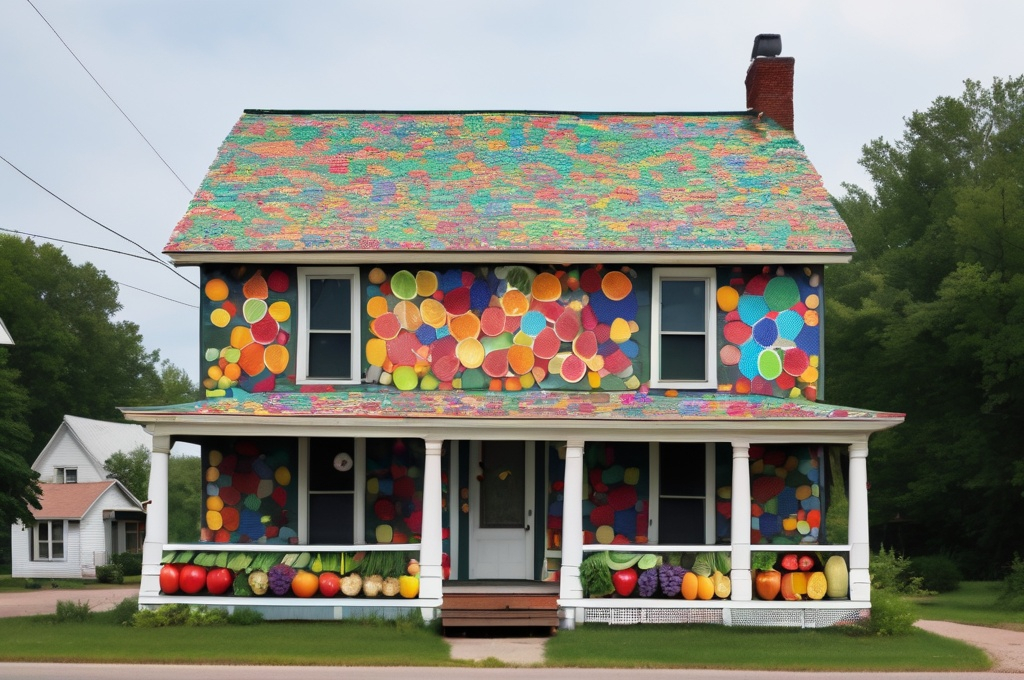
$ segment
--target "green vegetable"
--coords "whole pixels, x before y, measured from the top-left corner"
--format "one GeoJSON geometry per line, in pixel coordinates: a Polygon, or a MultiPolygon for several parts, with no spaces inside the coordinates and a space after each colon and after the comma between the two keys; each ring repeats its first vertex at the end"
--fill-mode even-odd
{"type": "Polygon", "coordinates": [[[759,551],[757,552],[752,552],[751,561],[752,570],[763,571],[773,570],[777,557],[775,552],[763,552],[759,551]]]}
{"type": "Polygon", "coordinates": [[[716,569],[715,553],[707,552],[697,553],[691,570],[698,575],[709,577],[716,569]]]}
{"type": "Polygon", "coordinates": [[[660,556],[653,554],[645,554],[637,561],[637,567],[642,571],[653,568],[658,565],[661,559],[660,556]]]}
{"type": "Polygon", "coordinates": [[[229,554],[226,552],[221,552],[216,555],[214,566],[220,568],[226,568],[229,557],[229,554]]]}
{"type": "Polygon", "coordinates": [[[177,553],[172,551],[170,552],[164,552],[160,564],[170,564],[175,562],[175,558],[177,553]]]}
{"type": "Polygon", "coordinates": [[[604,553],[595,553],[584,559],[580,566],[580,576],[584,597],[603,597],[612,594],[615,590],[611,579],[606,557],[604,553]]]}
{"type": "Polygon", "coordinates": [[[233,592],[235,596],[248,597],[253,595],[253,591],[248,582],[248,575],[244,572],[239,572],[233,582],[233,592]]]}
{"type": "Polygon", "coordinates": [[[715,557],[715,570],[720,572],[724,575],[727,575],[731,569],[731,557],[729,552],[720,552],[714,553],[715,557]]]}
{"type": "Polygon", "coordinates": [[[603,555],[608,568],[615,571],[626,569],[635,566],[642,556],[638,554],[606,551],[603,555]]]}

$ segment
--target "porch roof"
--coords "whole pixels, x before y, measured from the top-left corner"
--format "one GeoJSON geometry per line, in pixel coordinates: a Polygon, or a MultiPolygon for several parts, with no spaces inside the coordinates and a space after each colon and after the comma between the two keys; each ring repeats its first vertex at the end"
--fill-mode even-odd
{"type": "Polygon", "coordinates": [[[164,250],[181,263],[218,260],[230,254],[312,257],[326,253],[370,254],[378,260],[388,253],[546,253],[587,254],[774,253],[803,257],[816,253],[847,258],[854,250],[850,232],[830,202],[819,175],[791,131],[746,112],[711,114],[663,113],[583,113],[511,111],[452,112],[308,112],[247,110],[224,142],[192,202],[164,250]]]}
{"type": "Polygon", "coordinates": [[[808,401],[755,395],[737,395],[712,392],[686,393],[670,396],[663,392],[615,392],[524,391],[516,392],[404,391],[379,386],[366,386],[345,391],[251,394],[236,390],[229,396],[182,404],[166,406],[121,408],[127,418],[145,423],[177,416],[236,416],[410,419],[503,420],[507,421],[552,420],[639,422],[708,421],[876,421],[880,429],[903,422],[904,414],[851,408],[808,401]]]}

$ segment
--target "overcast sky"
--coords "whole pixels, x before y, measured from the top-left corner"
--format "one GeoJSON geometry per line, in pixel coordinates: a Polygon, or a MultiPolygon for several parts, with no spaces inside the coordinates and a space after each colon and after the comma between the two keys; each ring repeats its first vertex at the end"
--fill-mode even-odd
{"type": "MultiPolygon", "coordinates": [[[[858,162],[862,145],[879,136],[893,141],[903,133],[903,118],[941,96],[958,96],[967,77],[984,83],[1024,74],[1020,34],[1024,21],[1024,2],[982,0],[843,0],[694,2],[659,0],[584,1],[578,0],[287,2],[276,1],[2,0],[0,8],[0,155],[83,212],[158,254],[225,137],[244,108],[315,109],[521,109],[612,111],[724,111],[745,109],[744,79],[756,33],[781,33],[784,56],[796,57],[795,130],[831,193],[842,194],[843,182],[871,187],[858,162]],[[33,4],[172,167],[180,182],[131,127],[37,13],[33,4]]],[[[92,262],[121,285],[122,317],[140,325],[146,345],[199,379],[198,310],[129,288],[135,287],[196,306],[198,289],[156,264],[65,243],[64,250],[75,263],[92,262]]],[[[137,253],[138,249],[73,212],[0,161],[0,227],[137,253]]],[[[178,270],[193,283],[199,279],[195,267],[178,270]]]]}

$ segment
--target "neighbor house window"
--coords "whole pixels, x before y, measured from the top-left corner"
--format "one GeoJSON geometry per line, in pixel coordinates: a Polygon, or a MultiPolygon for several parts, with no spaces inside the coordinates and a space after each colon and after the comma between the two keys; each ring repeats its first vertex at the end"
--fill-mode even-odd
{"type": "Polygon", "coordinates": [[[124,521],[124,551],[130,553],[141,553],[143,544],[143,533],[141,527],[141,523],[137,521],[124,521]]]}
{"type": "Polygon", "coordinates": [[[663,388],[699,389],[712,388],[717,385],[716,366],[716,351],[715,269],[710,268],[654,268],[653,273],[651,336],[651,386],[663,388]]]}
{"type": "Polygon", "coordinates": [[[298,300],[300,313],[300,329],[297,347],[296,380],[300,383],[356,383],[360,382],[359,365],[360,350],[359,321],[360,317],[358,268],[299,268],[298,300]]]}
{"type": "Polygon", "coordinates": [[[55,468],[55,476],[54,483],[69,484],[77,483],[77,468],[60,467],[62,468],[55,468]]]}
{"type": "Polygon", "coordinates": [[[37,561],[61,561],[65,559],[64,543],[65,539],[65,522],[61,520],[54,520],[50,521],[40,521],[35,525],[33,533],[33,559],[37,561]]]}

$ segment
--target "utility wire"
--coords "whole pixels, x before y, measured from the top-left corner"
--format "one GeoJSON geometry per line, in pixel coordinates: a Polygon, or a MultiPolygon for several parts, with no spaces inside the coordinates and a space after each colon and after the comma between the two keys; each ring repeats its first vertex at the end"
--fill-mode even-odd
{"type": "Polygon", "coordinates": [[[114,281],[115,284],[129,288],[169,301],[185,306],[197,309],[199,309],[198,305],[183,302],[146,290],[116,281],[114,281]]]}
{"type": "Polygon", "coordinates": [[[88,244],[30,233],[12,229],[0,228],[0,231],[51,241],[95,249],[136,258],[149,262],[155,262],[159,264],[164,264],[160,261],[152,258],[113,249],[88,244]]]}
{"type": "Polygon", "coordinates": [[[24,177],[41,189],[80,215],[109,232],[127,241],[149,255],[156,261],[160,263],[174,274],[194,287],[198,289],[200,287],[188,279],[170,265],[140,244],[86,214],[47,188],[16,166],[0,154],[0,159],[24,177]]]}
{"type": "Polygon", "coordinates": [[[89,70],[36,6],[30,0],[26,0],[51,30],[88,75],[128,122],[184,188],[190,196],[194,193],[186,184],[143,133],[130,118],[127,113],[123,110],[89,70]]]}

